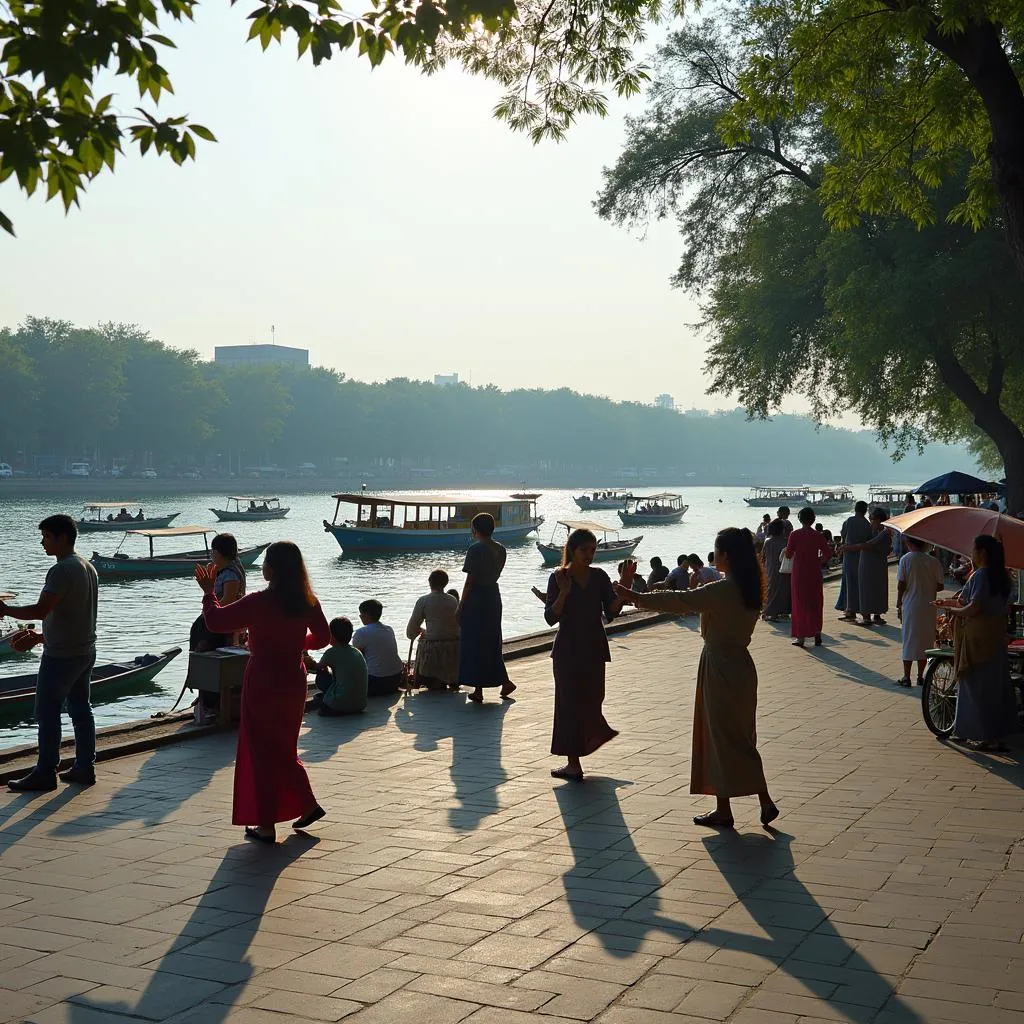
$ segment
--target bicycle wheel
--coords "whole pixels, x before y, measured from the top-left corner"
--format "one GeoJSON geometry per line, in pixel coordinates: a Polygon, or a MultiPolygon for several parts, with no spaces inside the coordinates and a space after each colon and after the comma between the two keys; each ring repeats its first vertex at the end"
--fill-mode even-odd
{"type": "Polygon", "coordinates": [[[952,658],[935,658],[929,663],[924,676],[921,693],[923,718],[930,731],[942,739],[952,734],[957,704],[957,681],[954,675],[952,658]]]}

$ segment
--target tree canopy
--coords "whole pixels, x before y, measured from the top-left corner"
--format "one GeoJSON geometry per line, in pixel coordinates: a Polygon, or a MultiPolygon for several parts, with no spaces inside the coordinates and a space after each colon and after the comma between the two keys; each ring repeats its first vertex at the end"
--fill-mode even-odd
{"type": "MultiPolygon", "coordinates": [[[[819,434],[805,417],[782,416],[769,425],[750,424],[742,412],[684,415],[639,404],[581,395],[567,389],[501,391],[494,387],[442,386],[399,378],[381,384],[349,380],[329,370],[273,366],[233,366],[204,362],[193,352],[170,349],[138,328],[111,323],[87,330],[56,320],[30,319],[15,329],[0,330],[0,360],[16,374],[0,411],[0,460],[30,470],[84,457],[106,468],[116,461],[135,469],[151,464],[168,473],[197,467],[222,473],[272,465],[290,469],[313,462],[322,475],[340,477],[363,470],[408,481],[412,470],[432,470],[448,478],[480,483],[496,472],[521,474],[532,480],[592,480],[595,487],[617,473],[648,469],[662,480],[696,474],[700,480],[760,483],[781,480],[835,482],[837,464],[853,478],[885,477],[887,460],[869,433],[824,429],[819,434]]],[[[949,469],[952,453],[937,452],[929,464],[911,471],[928,475],[949,469]]]]}

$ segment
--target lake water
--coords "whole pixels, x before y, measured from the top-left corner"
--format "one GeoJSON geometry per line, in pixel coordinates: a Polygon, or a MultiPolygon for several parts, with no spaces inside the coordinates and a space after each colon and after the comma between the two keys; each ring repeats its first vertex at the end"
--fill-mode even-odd
{"type": "MultiPolygon", "coordinates": [[[[452,576],[452,586],[462,588],[460,552],[344,556],[333,536],[323,531],[322,520],[333,518],[334,502],[328,493],[288,495],[289,517],[282,521],[252,524],[225,524],[242,546],[281,539],[294,540],[303,551],[311,580],[328,617],[345,614],[358,625],[357,608],[360,601],[375,596],[385,605],[384,621],[395,628],[403,657],[408,649],[403,630],[416,598],[427,590],[426,575],[440,566],[452,576]]],[[[190,578],[101,583],[97,646],[99,663],[123,660],[177,646],[187,649],[189,628],[200,609],[200,590],[190,578]]],[[[735,525],[756,528],[764,511],[745,506],[746,488],[686,487],[670,482],[647,489],[679,491],[690,507],[680,524],[628,528],[623,535],[645,535],[636,555],[646,573],[648,558],[657,554],[672,568],[678,555],[695,551],[705,558],[720,527],[735,525]]],[[[39,546],[38,521],[55,511],[79,515],[83,494],[5,499],[0,507],[0,589],[18,592],[18,603],[34,602],[51,561],[39,546]]],[[[510,546],[502,583],[505,638],[545,629],[541,605],[530,592],[533,585],[544,589],[550,569],[544,568],[533,538],[510,546]]],[[[160,674],[154,692],[96,705],[97,725],[104,726],[145,717],[170,707],[179,692],[188,666],[185,652],[160,674]]],[[[223,507],[223,494],[170,495],[147,499],[143,505],[150,516],[180,511],[176,524],[215,525],[211,507],[223,507]]],[[[618,527],[614,510],[579,513],[570,491],[551,490],[542,494],[537,506],[546,519],[539,536],[547,542],[558,518],[587,518],[618,527]]],[[[77,547],[82,555],[113,552],[122,534],[82,534],[77,547]]],[[[0,729],[0,747],[35,740],[34,729],[28,720],[0,729]]],[[[34,671],[36,653],[0,660],[0,676],[34,671]]],[[[835,531],[848,512],[821,518],[824,526],[835,531]]],[[[258,567],[250,575],[250,590],[264,585],[258,567]]],[[[460,492],[505,499],[507,491],[460,492]]],[[[135,553],[141,553],[145,542],[140,538],[129,539],[135,553]]],[[[164,540],[168,553],[175,543],[188,547],[192,537],[182,541],[164,540]]],[[[866,497],[867,485],[853,485],[857,497],[866,497]]]]}

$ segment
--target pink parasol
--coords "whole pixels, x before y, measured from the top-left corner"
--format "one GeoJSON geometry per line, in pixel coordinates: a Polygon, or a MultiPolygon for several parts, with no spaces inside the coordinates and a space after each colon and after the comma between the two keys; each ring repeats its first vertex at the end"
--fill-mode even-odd
{"type": "Polygon", "coordinates": [[[964,506],[932,506],[905,513],[886,520],[885,526],[915,538],[932,543],[939,547],[970,557],[975,536],[985,534],[997,537],[1004,546],[1007,568],[1024,569],[1024,522],[988,509],[964,506]]]}

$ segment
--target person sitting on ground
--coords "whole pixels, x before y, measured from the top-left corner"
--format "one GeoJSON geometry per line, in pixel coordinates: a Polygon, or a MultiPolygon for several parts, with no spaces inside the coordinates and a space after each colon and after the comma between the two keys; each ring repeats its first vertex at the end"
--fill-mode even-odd
{"type": "Polygon", "coordinates": [[[688,555],[678,555],[676,567],[671,571],[663,582],[654,586],[651,590],[687,590],[689,586],[688,555]]]}
{"type": "Polygon", "coordinates": [[[316,672],[315,684],[320,693],[320,699],[316,705],[321,716],[336,716],[361,713],[366,710],[368,693],[368,675],[366,662],[361,652],[352,646],[353,626],[347,616],[333,618],[330,623],[331,645],[323,652],[318,661],[307,654],[305,659],[307,670],[316,672]]]}
{"type": "Polygon", "coordinates": [[[358,609],[362,626],[353,634],[352,645],[364,655],[368,674],[368,696],[378,696],[396,693],[402,684],[404,664],[400,658],[393,628],[380,622],[384,606],[374,598],[361,602],[358,609]]]}
{"type": "Polygon", "coordinates": [[[706,565],[699,555],[692,553],[686,557],[690,568],[689,588],[693,588],[722,579],[721,575],[712,565],[706,565]]]}
{"type": "Polygon", "coordinates": [[[417,685],[433,690],[458,689],[459,645],[458,599],[453,599],[444,589],[449,581],[448,573],[441,569],[435,569],[428,576],[429,593],[417,599],[407,626],[406,635],[409,640],[419,639],[416,653],[415,676],[417,685]]]}
{"type": "Polygon", "coordinates": [[[669,570],[664,565],[660,557],[654,556],[650,560],[651,571],[647,578],[647,589],[650,590],[657,584],[663,583],[669,575],[669,570]]]}

